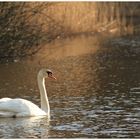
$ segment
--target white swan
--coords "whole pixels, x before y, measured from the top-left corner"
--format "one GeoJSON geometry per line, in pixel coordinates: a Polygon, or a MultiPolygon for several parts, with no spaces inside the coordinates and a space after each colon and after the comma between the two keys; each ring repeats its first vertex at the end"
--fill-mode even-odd
{"type": "Polygon", "coordinates": [[[47,115],[49,119],[50,115],[50,108],[49,103],[45,86],[45,78],[49,77],[50,78],[56,79],[53,75],[52,71],[48,69],[44,68],[40,70],[37,77],[39,89],[40,90],[41,102],[41,109],[36,105],[29,101],[24,99],[18,98],[13,99],[9,98],[4,98],[0,99],[0,117],[23,117],[38,116],[47,115]]]}

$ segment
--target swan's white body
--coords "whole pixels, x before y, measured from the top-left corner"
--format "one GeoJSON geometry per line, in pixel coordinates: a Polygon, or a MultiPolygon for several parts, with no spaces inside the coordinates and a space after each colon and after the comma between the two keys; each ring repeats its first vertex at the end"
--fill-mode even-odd
{"type": "Polygon", "coordinates": [[[40,92],[41,100],[41,110],[38,106],[27,100],[18,98],[14,99],[8,98],[4,98],[0,99],[0,117],[24,117],[37,116],[48,115],[46,116],[50,117],[50,111],[49,102],[47,96],[47,94],[45,86],[45,78],[48,77],[48,72],[47,74],[45,73],[51,70],[43,69],[39,71],[38,76],[38,84],[40,92]]]}
{"type": "Polygon", "coordinates": [[[19,117],[34,116],[47,115],[47,113],[39,108],[38,106],[27,100],[18,98],[14,99],[6,98],[2,98],[0,101],[0,117],[19,117]]]}

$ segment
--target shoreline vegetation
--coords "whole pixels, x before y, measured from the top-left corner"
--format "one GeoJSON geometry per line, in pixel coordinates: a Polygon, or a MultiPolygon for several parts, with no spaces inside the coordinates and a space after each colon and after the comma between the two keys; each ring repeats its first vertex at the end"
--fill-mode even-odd
{"type": "Polygon", "coordinates": [[[54,2],[56,3],[50,2],[0,2],[0,10],[1,14],[0,21],[0,63],[11,62],[16,62],[17,59],[22,59],[34,55],[47,44],[57,40],[61,40],[69,38],[76,38],[81,36],[85,37],[85,38],[89,36],[93,37],[93,43],[95,38],[96,38],[102,47],[107,46],[122,47],[127,46],[134,49],[131,50],[139,50],[140,42],[138,38],[140,26],[139,25],[140,20],[139,15],[139,11],[140,3],[136,2],[54,2]]]}

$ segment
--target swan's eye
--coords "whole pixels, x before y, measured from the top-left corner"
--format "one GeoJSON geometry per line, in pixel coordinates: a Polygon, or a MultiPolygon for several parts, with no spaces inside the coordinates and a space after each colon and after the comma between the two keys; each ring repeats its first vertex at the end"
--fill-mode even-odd
{"type": "Polygon", "coordinates": [[[48,75],[52,75],[52,72],[48,71],[47,72],[48,75]]]}
{"type": "Polygon", "coordinates": [[[47,74],[50,76],[52,76],[52,73],[47,74]]]}

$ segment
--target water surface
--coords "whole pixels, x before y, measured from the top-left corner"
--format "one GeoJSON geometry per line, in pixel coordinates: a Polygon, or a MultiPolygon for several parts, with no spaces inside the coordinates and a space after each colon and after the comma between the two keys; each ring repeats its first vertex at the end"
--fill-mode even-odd
{"type": "Polygon", "coordinates": [[[46,84],[51,110],[51,118],[50,122],[46,117],[40,118],[36,117],[30,118],[0,118],[0,138],[140,138],[140,65],[140,61],[139,57],[121,56],[113,49],[103,49],[99,46],[95,46],[91,38],[83,41],[79,45],[75,45],[81,40],[61,41],[53,44],[38,53],[34,58],[21,62],[4,64],[0,64],[0,97],[9,97],[16,98],[18,97],[30,100],[40,106],[40,98],[36,80],[37,73],[40,68],[45,67],[52,69],[58,80],[56,81],[46,79],[46,84]],[[79,50],[81,46],[82,50],[79,50]]]}

